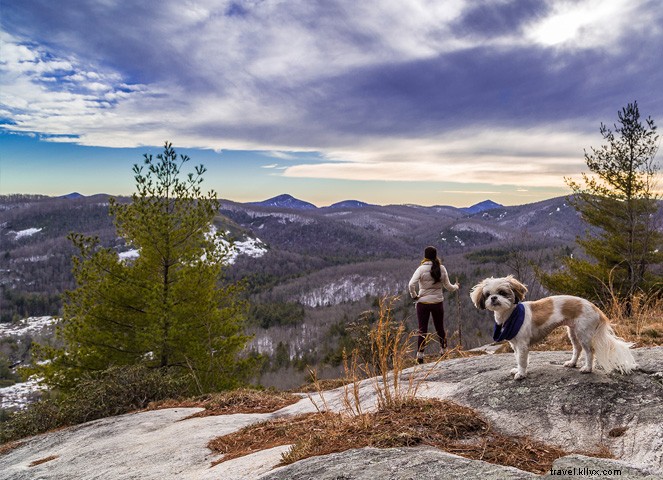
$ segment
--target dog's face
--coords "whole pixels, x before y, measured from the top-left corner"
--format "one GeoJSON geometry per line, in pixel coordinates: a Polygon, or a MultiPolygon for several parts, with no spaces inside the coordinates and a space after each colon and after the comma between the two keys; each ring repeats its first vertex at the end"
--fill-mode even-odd
{"type": "Polygon", "coordinates": [[[517,303],[523,301],[527,292],[526,286],[521,283],[510,274],[508,277],[498,278],[491,277],[484,280],[471,289],[470,296],[475,306],[480,309],[487,309],[491,311],[497,312],[510,309],[517,303]]]}

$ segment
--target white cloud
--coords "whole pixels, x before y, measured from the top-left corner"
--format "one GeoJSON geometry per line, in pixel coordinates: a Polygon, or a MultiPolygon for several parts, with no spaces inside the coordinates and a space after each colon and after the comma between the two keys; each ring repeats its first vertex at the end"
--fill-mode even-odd
{"type": "Polygon", "coordinates": [[[271,157],[283,160],[296,160],[299,158],[298,157],[292,154],[287,152],[277,151],[270,151],[265,154],[271,157]]]}
{"type": "MultiPolygon", "coordinates": [[[[582,149],[596,142],[596,136],[586,137],[576,125],[560,124],[553,119],[544,128],[467,126],[451,131],[434,123],[418,136],[398,131],[410,126],[391,119],[390,131],[380,134],[336,126],[325,114],[352,117],[354,107],[362,108],[361,98],[348,99],[348,105],[326,104],[317,118],[311,112],[311,101],[328,102],[326,88],[380,66],[408,66],[426,59],[463,71],[465,63],[453,64],[445,54],[528,46],[589,48],[618,45],[633,28],[659,28],[642,13],[643,2],[630,0],[553,1],[550,13],[531,22],[523,36],[513,33],[476,38],[454,34],[456,24],[475,1],[387,0],[374,4],[344,0],[321,2],[242,1],[246,15],[226,16],[230,1],[188,0],[184,2],[166,1],[152,13],[150,37],[140,36],[140,44],[127,43],[87,50],[90,40],[85,30],[66,32],[71,42],[57,52],[72,48],[71,54],[59,54],[24,38],[0,32],[3,51],[0,63],[0,114],[14,121],[4,129],[55,135],[50,141],[114,147],[160,145],[167,137],[182,147],[258,150],[290,166],[263,165],[291,177],[394,180],[425,180],[511,184],[524,187],[560,185],[563,175],[573,175],[583,167],[582,149]],[[327,161],[305,164],[291,152],[318,151],[327,161]],[[128,72],[144,74],[145,84],[131,85],[128,72]],[[132,45],[146,54],[141,60],[129,55],[132,45]],[[174,60],[172,65],[151,60],[162,57],[174,60]],[[140,62],[152,62],[149,69],[140,62]]],[[[145,19],[130,18],[108,23],[109,33],[128,43],[126,32],[145,19]]],[[[419,81],[414,72],[411,77],[384,78],[385,82],[419,81]]],[[[98,8],[119,8],[120,2],[107,1],[98,8]]],[[[493,80],[487,77],[481,88],[491,89],[493,80]]],[[[402,106],[417,101],[404,98],[402,106]]]]}
{"type": "Polygon", "coordinates": [[[491,129],[449,132],[432,139],[371,139],[351,150],[327,152],[327,162],[293,165],[284,170],[284,176],[293,177],[356,180],[408,181],[429,181],[490,184],[495,185],[516,185],[526,187],[564,187],[563,177],[577,175],[584,167],[583,149],[592,138],[571,129],[554,132],[542,128],[525,130],[501,130],[491,129]]]}
{"type": "Polygon", "coordinates": [[[551,14],[530,26],[526,34],[526,38],[540,44],[547,46],[569,45],[578,48],[612,47],[619,46],[621,39],[628,30],[646,22],[638,17],[648,14],[642,9],[644,2],[637,0],[614,0],[608,1],[600,0],[568,1],[555,2],[551,14]]]}
{"type": "Polygon", "coordinates": [[[106,135],[111,137],[120,133],[112,126],[130,124],[130,120],[118,118],[111,102],[128,97],[142,91],[138,85],[129,90],[120,81],[120,76],[113,72],[108,73],[90,71],[86,66],[78,64],[73,58],[57,58],[40,47],[22,42],[15,37],[0,31],[3,53],[3,59],[0,65],[0,102],[4,114],[15,122],[8,130],[27,133],[36,132],[48,135],[63,135],[65,138],[53,138],[52,141],[70,141],[80,135],[84,137],[95,130],[106,131],[106,135]],[[61,75],[54,82],[54,75],[61,75]]]}
{"type": "Polygon", "coordinates": [[[486,195],[499,194],[503,192],[497,191],[490,191],[468,190],[440,190],[441,193],[467,194],[469,194],[476,195],[474,194],[486,195]]]}

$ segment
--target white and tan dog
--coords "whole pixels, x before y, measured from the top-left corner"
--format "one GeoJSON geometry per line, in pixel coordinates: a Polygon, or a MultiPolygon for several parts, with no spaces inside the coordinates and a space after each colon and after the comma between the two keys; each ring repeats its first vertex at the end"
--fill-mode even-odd
{"type": "Polygon", "coordinates": [[[496,325],[494,339],[503,339],[508,340],[515,353],[517,365],[511,372],[516,380],[524,378],[527,374],[529,346],[545,338],[557,326],[566,326],[573,348],[572,358],[563,365],[574,369],[582,350],[586,362],[580,371],[584,373],[592,372],[595,359],[597,364],[607,372],[617,370],[623,373],[629,373],[637,367],[630,349],[631,345],[615,335],[605,314],[597,307],[583,298],[565,295],[547,297],[540,300],[523,302],[528,288],[510,275],[502,278],[487,278],[472,288],[470,296],[476,308],[493,311],[496,325]],[[507,335],[507,330],[511,330],[511,335],[507,335]]]}

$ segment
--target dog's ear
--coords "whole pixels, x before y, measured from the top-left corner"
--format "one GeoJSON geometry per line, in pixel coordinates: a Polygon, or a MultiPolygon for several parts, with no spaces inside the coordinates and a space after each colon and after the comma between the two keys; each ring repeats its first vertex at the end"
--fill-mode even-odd
{"type": "Polygon", "coordinates": [[[516,303],[522,302],[525,298],[528,291],[527,287],[516,279],[512,275],[508,275],[507,279],[510,285],[516,299],[516,303]]]}
{"type": "Polygon", "coordinates": [[[483,293],[483,289],[488,279],[485,279],[473,287],[470,292],[470,297],[475,307],[481,310],[486,310],[485,303],[485,298],[483,293]]]}

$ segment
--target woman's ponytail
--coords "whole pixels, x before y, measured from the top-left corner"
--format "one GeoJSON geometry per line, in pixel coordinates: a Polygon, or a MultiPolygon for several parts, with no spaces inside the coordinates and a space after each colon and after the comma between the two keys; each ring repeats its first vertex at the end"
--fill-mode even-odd
{"type": "Polygon", "coordinates": [[[441,263],[437,255],[437,251],[435,247],[430,246],[425,248],[424,258],[432,262],[430,273],[435,283],[439,282],[442,276],[441,269],[441,263]]]}

